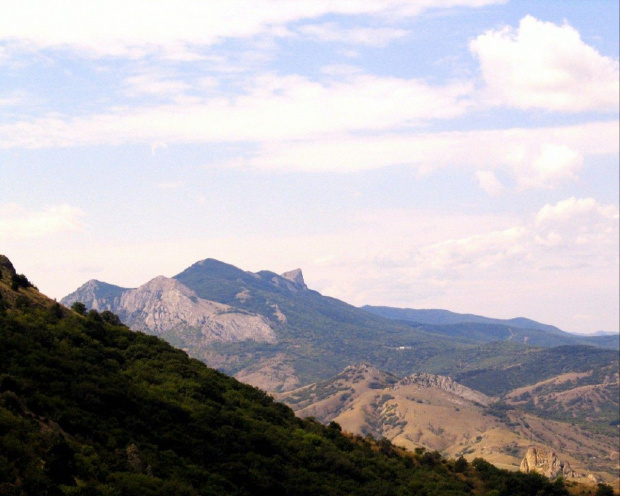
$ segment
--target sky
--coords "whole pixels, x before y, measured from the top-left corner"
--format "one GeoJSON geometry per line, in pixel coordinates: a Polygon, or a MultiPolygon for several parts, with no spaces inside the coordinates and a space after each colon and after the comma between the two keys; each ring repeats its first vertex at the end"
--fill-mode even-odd
{"type": "Polygon", "coordinates": [[[617,1],[387,0],[121,0],[0,0],[0,251],[43,292],[58,300],[92,278],[125,287],[136,287],[159,275],[173,276],[200,259],[215,258],[249,271],[302,269],[308,287],[358,306],[366,304],[414,308],[438,308],[499,318],[528,317],[572,332],[619,331],[619,5],[617,1]]]}

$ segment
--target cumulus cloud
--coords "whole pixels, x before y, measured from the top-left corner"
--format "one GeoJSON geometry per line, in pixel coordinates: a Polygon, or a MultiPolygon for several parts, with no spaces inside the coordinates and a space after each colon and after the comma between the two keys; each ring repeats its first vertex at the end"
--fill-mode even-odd
{"type": "Polygon", "coordinates": [[[534,225],[535,243],[573,251],[573,257],[578,252],[584,261],[591,262],[593,254],[590,250],[595,246],[600,250],[617,250],[618,242],[618,208],[612,205],[602,206],[594,198],[579,199],[572,197],[553,205],[547,204],[537,213],[534,225]]]}
{"type": "Polygon", "coordinates": [[[0,40],[10,41],[34,49],[48,48],[78,50],[93,56],[110,56],[137,57],[150,53],[158,53],[167,58],[178,56],[183,60],[192,60],[197,55],[188,47],[209,46],[227,38],[243,38],[266,34],[274,36],[288,35],[287,24],[306,19],[315,19],[328,14],[355,15],[377,15],[395,19],[417,15],[426,9],[459,6],[482,7],[502,0],[427,0],[419,2],[404,0],[368,0],[353,2],[346,0],[301,2],[297,0],[229,0],[225,2],[207,2],[200,0],[133,0],[129,2],[118,0],[92,0],[88,2],[29,0],[20,1],[2,0],[0,4],[0,40]]]}
{"type": "MultiPolygon", "coordinates": [[[[511,226],[493,229],[481,229],[488,221],[469,225],[467,235],[455,237],[446,236],[442,239],[424,243],[403,240],[398,249],[383,250],[373,258],[381,268],[403,270],[416,279],[456,280],[466,277],[476,277],[476,273],[493,270],[521,271],[525,267],[533,273],[546,267],[569,268],[576,265],[607,267],[614,259],[617,266],[618,234],[618,208],[613,205],[602,205],[592,198],[579,199],[575,197],[552,204],[547,204],[529,218],[523,218],[511,226]]],[[[447,234],[440,225],[448,220],[436,221],[439,230],[447,234]]]]}
{"type": "Polygon", "coordinates": [[[619,62],[601,55],[593,48],[583,42],[577,30],[567,24],[561,26],[538,20],[531,16],[527,16],[520,21],[518,30],[511,27],[486,32],[471,42],[470,49],[479,58],[483,78],[487,86],[486,95],[491,101],[524,109],[537,108],[563,112],[602,111],[617,112],[619,101],[619,62]]]}
{"type": "Polygon", "coordinates": [[[29,211],[15,204],[0,205],[0,240],[6,240],[36,238],[44,237],[63,232],[79,231],[83,228],[82,219],[85,213],[80,209],[66,204],[51,206],[39,211],[29,211]]]}
{"type": "Polygon", "coordinates": [[[529,163],[524,164],[519,179],[520,185],[525,188],[536,187],[550,188],[559,182],[566,180],[576,180],[578,171],[583,165],[583,154],[575,150],[564,144],[545,143],[541,146],[539,155],[529,163]]]}

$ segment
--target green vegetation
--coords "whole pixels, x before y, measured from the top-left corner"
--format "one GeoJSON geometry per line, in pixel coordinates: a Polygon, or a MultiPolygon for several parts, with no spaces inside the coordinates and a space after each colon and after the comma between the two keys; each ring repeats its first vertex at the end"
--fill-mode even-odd
{"type": "Polygon", "coordinates": [[[513,474],[480,464],[472,466],[463,460],[447,461],[437,453],[407,453],[385,440],[377,441],[342,435],[339,424],[324,425],[296,418],[288,407],[275,402],[264,393],[209,368],[157,338],[130,331],[110,315],[89,310],[84,316],[39,297],[18,306],[9,285],[0,282],[0,433],[0,494],[29,495],[121,495],[402,495],[419,494],[443,496],[474,494],[527,495],[567,495],[562,485],[534,475],[513,474]]]}
{"type": "Polygon", "coordinates": [[[589,373],[587,377],[578,380],[578,385],[597,384],[603,383],[606,377],[618,372],[618,351],[585,346],[560,346],[551,348],[533,348],[517,350],[513,353],[511,367],[506,363],[486,367],[474,362],[471,367],[464,367],[460,371],[456,370],[451,374],[458,382],[490,395],[500,395],[520,387],[536,383],[555,376],[571,372],[589,373]]]}

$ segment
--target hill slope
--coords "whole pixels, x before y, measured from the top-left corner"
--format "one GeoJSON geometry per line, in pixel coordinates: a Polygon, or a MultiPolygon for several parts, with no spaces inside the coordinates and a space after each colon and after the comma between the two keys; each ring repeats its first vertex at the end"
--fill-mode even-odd
{"type": "Polygon", "coordinates": [[[11,281],[15,274],[5,257],[0,260],[0,491],[4,494],[29,495],[251,495],[399,495],[419,493],[450,496],[487,493],[491,489],[502,495],[568,495],[562,482],[552,483],[537,474],[515,474],[501,471],[478,459],[473,465],[444,461],[438,454],[408,455],[387,442],[378,443],[343,436],[337,423],[328,427],[296,418],[288,407],[276,403],[262,392],[216,372],[160,340],[105,321],[114,319],[104,312],[90,311],[85,317],[74,313],[39,294],[25,279],[15,286],[11,281]]]}
{"type": "MultiPolygon", "coordinates": [[[[413,450],[420,447],[441,452],[452,457],[464,456],[471,460],[481,456],[499,466],[517,470],[529,447],[535,445],[548,451],[557,451],[563,460],[569,461],[575,472],[569,477],[584,480],[590,472],[613,483],[618,477],[618,431],[597,433],[575,425],[575,418],[551,420],[543,409],[524,409],[524,394],[541,394],[541,385],[517,390],[502,398],[489,396],[460,384],[448,377],[428,374],[417,374],[401,379],[368,365],[349,366],[335,377],[282,394],[277,397],[293,408],[298,415],[314,417],[325,423],[336,421],[346,430],[359,434],[386,438],[398,445],[413,450]]],[[[568,418],[573,410],[565,404],[575,397],[568,392],[566,397],[559,393],[558,406],[564,398],[564,415],[568,418]]],[[[576,377],[563,377],[546,381],[550,391],[562,381],[569,382],[576,377]]],[[[589,416],[598,415],[594,411],[600,404],[589,403],[589,416]]],[[[595,397],[603,390],[591,385],[590,396],[595,397]]],[[[617,389],[617,379],[607,387],[617,389]]],[[[609,400],[609,394],[598,399],[609,400]]]]}

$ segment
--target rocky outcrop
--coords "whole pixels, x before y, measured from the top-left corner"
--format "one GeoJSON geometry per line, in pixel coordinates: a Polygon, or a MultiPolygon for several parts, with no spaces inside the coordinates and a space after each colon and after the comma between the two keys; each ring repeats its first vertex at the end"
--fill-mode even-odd
{"type": "Polygon", "coordinates": [[[75,302],[82,302],[90,309],[101,311],[108,310],[118,314],[121,297],[125,292],[130,291],[130,289],[117,286],[93,279],[88,281],[74,292],[68,295],[61,300],[62,304],[69,306],[75,302]]]}
{"type": "Polygon", "coordinates": [[[568,461],[564,461],[560,460],[555,452],[546,448],[530,446],[527,451],[525,456],[520,465],[520,471],[526,473],[536,472],[551,478],[555,478],[561,476],[565,478],[574,478],[578,476],[571,467],[568,461]]]}
{"type": "Polygon", "coordinates": [[[160,276],[135,289],[128,289],[93,280],[87,282],[75,292],[62,299],[63,304],[68,305],[76,301],[80,301],[90,308],[100,311],[109,310],[119,315],[122,321],[133,329],[168,338],[176,338],[179,344],[204,345],[213,342],[228,342],[250,340],[261,342],[273,343],[277,341],[274,331],[265,317],[238,309],[231,306],[202,299],[197,294],[175,279],[160,276]]]}
{"type": "Polygon", "coordinates": [[[202,344],[216,341],[227,342],[246,340],[275,343],[276,337],[266,318],[262,316],[243,311],[227,305],[206,300],[199,298],[196,293],[176,280],[160,276],[135,289],[123,293],[120,303],[121,316],[132,328],[158,335],[177,330],[180,335],[187,329],[199,330],[202,344]]]}
{"type": "Polygon", "coordinates": [[[301,269],[298,268],[281,274],[281,278],[282,277],[292,282],[300,289],[307,289],[303,276],[301,269]]]}
{"type": "Polygon", "coordinates": [[[478,403],[482,405],[489,405],[492,400],[484,394],[478,391],[471,389],[456,382],[452,378],[445,376],[422,373],[417,374],[413,374],[403,379],[393,386],[392,389],[397,389],[404,386],[412,385],[416,385],[422,388],[437,388],[453,394],[461,398],[478,403]]]}

